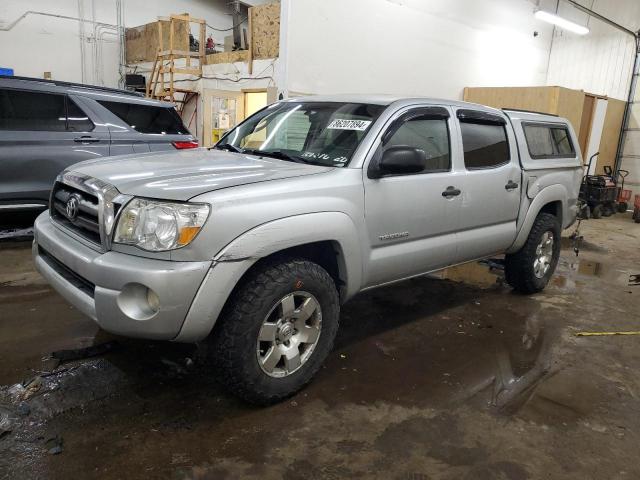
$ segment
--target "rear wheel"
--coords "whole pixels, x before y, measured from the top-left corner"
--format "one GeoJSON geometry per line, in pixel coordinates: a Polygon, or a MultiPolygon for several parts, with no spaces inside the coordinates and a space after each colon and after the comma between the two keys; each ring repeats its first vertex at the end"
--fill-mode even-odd
{"type": "Polygon", "coordinates": [[[558,263],[561,243],[561,231],[559,221],[554,215],[547,213],[540,213],[534,223],[523,247],[516,253],[507,255],[505,259],[505,276],[507,283],[513,287],[516,291],[527,294],[535,293],[544,289],[548,283],[558,263]]]}
{"type": "Polygon", "coordinates": [[[591,218],[596,219],[598,219],[602,217],[603,213],[603,206],[600,204],[598,204],[592,209],[591,214],[591,218]]]}
{"type": "Polygon", "coordinates": [[[216,375],[231,392],[252,403],[263,404],[275,403],[291,395],[308,383],[320,367],[332,348],[339,321],[339,301],[335,283],[329,274],[319,265],[303,259],[284,259],[279,262],[272,262],[257,268],[233,295],[223,312],[209,341],[209,356],[215,368],[216,375]]]}

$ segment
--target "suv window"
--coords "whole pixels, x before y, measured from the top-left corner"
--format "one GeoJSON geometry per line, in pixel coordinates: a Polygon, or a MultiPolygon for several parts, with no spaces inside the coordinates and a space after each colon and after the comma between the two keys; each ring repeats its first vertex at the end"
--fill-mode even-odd
{"type": "Polygon", "coordinates": [[[28,131],[45,131],[62,132],[66,130],[65,95],[6,89],[0,89],[0,129],[5,130],[28,131]]]}
{"type": "Polygon", "coordinates": [[[510,158],[509,148],[505,126],[504,124],[484,122],[477,120],[466,121],[460,118],[460,124],[463,143],[465,167],[468,169],[475,169],[492,168],[509,162],[510,158]]]}
{"type": "Polygon", "coordinates": [[[394,132],[385,145],[385,149],[394,146],[408,146],[418,148],[426,152],[427,166],[421,173],[449,171],[450,167],[450,158],[449,135],[447,123],[447,119],[443,118],[430,118],[427,116],[417,116],[407,120],[394,132]]]}
{"type": "Polygon", "coordinates": [[[189,134],[189,132],[183,124],[182,120],[174,108],[118,102],[98,101],[98,102],[122,120],[133,129],[141,133],[148,134],[189,134]]]}
{"type": "Polygon", "coordinates": [[[67,97],[67,130],[74,132],[89,132],[93,130],[95,126],[89,118],[72,99],[67,97]]]}
{"type": "Polygon", "coordinates": [[[531,158],[537,159],[550,158],[570,158],[575,157],[575,151],[571,141],[569,132],[567,127],[563,125],[536,124],[526,123],[523,127],[529,151],[531,158]]]}

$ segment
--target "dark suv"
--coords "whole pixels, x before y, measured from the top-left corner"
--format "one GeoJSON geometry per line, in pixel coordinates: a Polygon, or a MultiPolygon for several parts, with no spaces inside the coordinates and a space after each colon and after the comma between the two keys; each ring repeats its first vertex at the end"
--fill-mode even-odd
{"type": "Polygon", "coordinates": [[[120,90],[62,82],[18,77],[0,77],[0,212],[10,210],[39,209],[47,206],[51,188],[57,175],[67,167],[83,160],[116,155],[198,147],[198,143],[184,125],[173,104],[144,98],[137,93],[120,90]]]}

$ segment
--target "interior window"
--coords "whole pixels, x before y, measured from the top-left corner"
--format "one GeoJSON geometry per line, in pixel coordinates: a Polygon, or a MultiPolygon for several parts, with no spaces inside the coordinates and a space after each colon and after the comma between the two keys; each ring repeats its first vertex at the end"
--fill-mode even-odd
{"type": "Polygon", "coordinates": [[[483,123],[476,121],[464,121],[461,119],[460,124],[462,135],[465,165],[467,169],[479,169],[495,167],[509,162],[510,158],[509,148],[505,129],[504,125],[495,123],[483,123]]]}
{"type": "Polygon", "coordinates": [[[373,124],[385,107],[381,105],[335,102],[287,102],[277,103],[259,111],[231,130],[216,144],[216,148],[274,157],[282,160],[336,167],[345,167],[373,124]]]}
{"type": "Polygon", "coordinates": [[[523,128],[531,158],[575,157],[575,151],[571,142],[568,129],[563,126],[558,126],[539,124],[525,124],[523,128]]]}
{"type": "Polygon", "coordinates": [[[266,118],[256,125],[255,130],[245,137],[240,142],[240,147],[245,148],[258,149],[270,138],[269,144],[276,146],[280,149],[287,150],[303,150],[311,125],[308,115],[301,111],[277,112],[274,118],[269,122],[266,118]]]}
{"type": "Polygon", "coordinates": [[[567,128],[551,128],[551,133],[554,145],[555,151],[560,155],[565,155],[574,156],[575,153],[571,144],[569,133],[567,128]]]}
{"type": "Polygon", "coordinates": [[[95,126],[89,118],[71,98],[67,98],[67,130],[74,132],[89,132],[93,130],[95,126]]]}
{"type": "Polygon", "coordinates": [[[425,152],[427,160],[427,167],[421,173],[448,171],[450,168],[450,162],[449,135],[448,131],[447,120],[440,118],[436,119],[422,116],[411,118],[402,124],[389,139],[385,145],[385,148],[396,146],[408,146],[418,148],[425,152]]]}
{"type": "Polygon", "coordinates": [[[66,130],[65,95],[5,89],[0,89],[0,129],[5,130],[28,131],[44,131],[61,132],[66,130]]]}
{"type": "Polygon", "coordinates": [[[174,108],[168,107],[160,107],[149,105],[135,104],[120,102],[115,102],[99,101],[100,104],[109,110],[137,132],[148,134],[189,134],[189,132],[183,124],[182,120],[174,108]]]}

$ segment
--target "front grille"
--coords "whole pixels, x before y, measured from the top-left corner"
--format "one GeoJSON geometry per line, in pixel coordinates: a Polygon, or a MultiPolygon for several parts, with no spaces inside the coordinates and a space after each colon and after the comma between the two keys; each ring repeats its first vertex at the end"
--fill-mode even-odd
{"type": "Polygon", "coordinates": [[[74,286],[93,298],[95,290],[95,285],[83,277],[74,272],[61,262],[54,257],[40,246],[38,246],[38,252],[41,258],[62,277],[74,286]]]}
{"type": "Polygon", "coordinates": [[[53,219],[64,226],[94,243],[101,244],[99,217],[99,201],[97,196],[60,182],[56,182],[54,186],[51,198],[51,215],[53,219]],[[67,207],[69,200],[75,196],[77,206],[75,215],[70,216],[67,207]]]}

